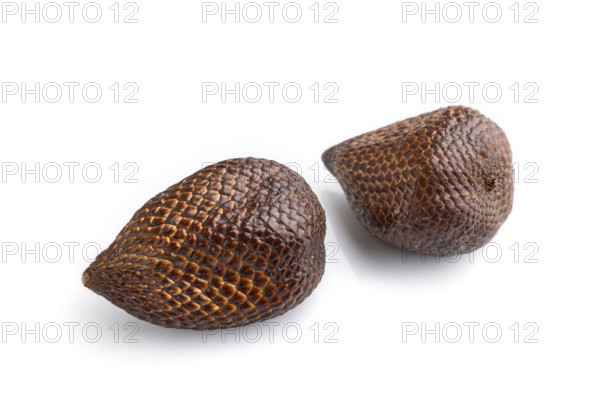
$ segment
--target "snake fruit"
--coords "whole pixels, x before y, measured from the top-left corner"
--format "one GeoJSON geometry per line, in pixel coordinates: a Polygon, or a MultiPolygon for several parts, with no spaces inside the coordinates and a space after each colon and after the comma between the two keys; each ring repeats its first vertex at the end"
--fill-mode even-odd
{"type": "Polygon", "coordinates": [[[491,240],[511,212],[513,197],[512,155],[509,143],[503,131],[492,121],[473,109],[457,106],[426,113],[350,139],[327,150],[322,157],[326,166],[339,181],[356,217],[371,234],[383,241],[409,252],[436,255],[445,255],[465,253],[475,250],[491,240]]]}
{"type": "Polygon", "coordinates": [[[325,214],[316,196],[302,177],[278,162],[248,158],[224,161],[204,168],[152,198],[136,213],[110,246],[98,256],[82,275],[84,285],[134,316],[151,323],[167,327],[207,330],[236,327],[258,322],[278,316],[299,304],[316,288],[324,272],[325,258],[325,214]]]}

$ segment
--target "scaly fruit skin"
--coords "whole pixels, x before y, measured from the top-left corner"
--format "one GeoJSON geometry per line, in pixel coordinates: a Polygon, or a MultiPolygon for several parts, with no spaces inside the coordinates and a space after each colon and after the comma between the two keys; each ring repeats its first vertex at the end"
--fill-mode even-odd
{"type": "Polygon", "coordinates": [[[323,275],[325,262],[325,214],[316,196],[303,178],[278,162],[250,158],[224,161],[201,170],[152,198],[137,212],[111,245],[101,253],[83,274],[84,285],[136,317],[160,326],[206,330],[234,327],[262,321],[280,315],[303,301],[315,288],[323,275]]]}
{"type": "Polygon", "coordinates": [[[513,197],[512,155],[509,143],[503,131],[493,122],[475,110],[464,107],[449,107],[415,117],[348,140],[326,151],[322,157],[326,166],[339,181],[356,217],[370,233],[385,242],[411,252],[438,255],[464,253],[477,249],[491,240],[511,212],[513,197]]]}

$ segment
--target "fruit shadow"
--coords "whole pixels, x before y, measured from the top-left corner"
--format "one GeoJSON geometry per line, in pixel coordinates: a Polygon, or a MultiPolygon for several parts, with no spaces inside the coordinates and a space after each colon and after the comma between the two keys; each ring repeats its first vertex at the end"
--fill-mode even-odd
{"type": "MultiPolygon", "coordinates": [[[[335,244],[343,254],[355,273],[359,278],[378,279],[411,278],[420,279],[439,278],[445,276],[456,276],[457,270],[464,270],[469,263],[467,257],[457,257],[453,259],[410,253],[385,243],[371,235],[360,223],[354,215],[342,191],[336,191],[332,189],[327,189],[322,192],[320,197],[327,213],[328,221],[328,228],[333,230],[336,238],[335,244]]],[[[334,255],[328,254],[328,262],[341,262],[334,255]]]]}

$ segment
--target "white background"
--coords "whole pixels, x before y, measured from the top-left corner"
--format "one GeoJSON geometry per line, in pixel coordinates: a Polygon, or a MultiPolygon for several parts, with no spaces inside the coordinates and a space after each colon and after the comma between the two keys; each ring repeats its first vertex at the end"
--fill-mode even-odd
{"type": "MultiPolygon", "coordinates": [[[[285,22],[278,7],[271,24],[266,14],[258,23],[220,21],[220,15],[203,17],[201,1],[138,1],[137,24],[114,23],[111,2],[101,2],[103,16],[99,23],[87,23],[77,8],[71,24],[66,15],[56,24],[8,15],[0,25],[0,81],[33,87],[36,83],[95,82],[104,89],[100,102],[88,103],[77,89],[71,104],[66,91],[56,104],[14,94],[0,103],[0,160],[6,172],[17,164],[19,171],[0,182],[2,263],[0,267],[0,318],[3,336],[0,345],[0,381],[5,395],[105,399],[129,396],[159,398],[315,398],[351,396],[375,398],[598,398],[598,270],[592,256],[597,246],[598,56],[598,2],[537,1],[536,24],[522,21],[534,9],[520,1],[519,22],[514,23],[514,1],[500,2],[502,20],[491,24],[482,17],[482,1],[471,24],[466,6],[458,23],[406,14],[400,1],[339,1],[338,23],[323,23],[332,6],[313,21],[312,2],[300,2],[304,14],[299,23],[285,22]],[[80,278],[88,263],[80,251],[89,242],[106,248],[134,212],[150,197],[211,162],[242,156],[263,157],[297,165],[320,198],[328,216],[329,261],[321,285],[303,304],[278,319],[272,339],[263,324],[261,339],[252,344],[256,330],[207,337],[200,332],[163,329],[137,320],[82,286],[80,278]],[[471,82],[479,84],[472,102],[466,90],[458,103],[478,109],[506,130],[520,171],[513,211],[486,255],[479,251],[456,262],[408,257],[370,237],[353,218],[338,184],[328,182],[319,157],[325,149],[347,138],[449,104],[446,98],[402,96],[408,82],[428,85],[471,82]],[[298,103],[287,102],[278,90],[273,104],[264,98],[256,104],[213,95],[203,102],[203,82],[229,83],[297,82],[304,92],[298,103]],[[113,83],[138,85],[137,103],[113,102],[113,83]],[[313,83],[338,85],[337,103],[314,102],[313,83]],[[78,161],[72,183],[64,165],[59,183],[50,183],[52,165],[78,161]],[[483,96],[480,88],[491,82],[504,90],[498,102],[483,96]],[[99,182],[89,183],[95,174],[82,175],[82,165],[97,162],[103,174],[99,182]],[[433,329],[440,323],[439,344],[434,334],[403,336],[408,327],[433,329]],[[50,176],[21,175],[23,163],[30,169],[38,162],[50,176]],[[126,323],[138,324],[133,343],[125,343],[126,323]],[[481,332],[485,323],[502,328],[502,337],[494,344],[495,331],[481,332]],[[296,344],[294,328],[283,334],[282,327],[291,323],[303,331],[296,344]],[[525,103],[525,83],[540,90],[525,103]],[[479,323],[471,342],[465,323],[479,323]],[[462,326],[462,338],[452,344],[455,324],[462,326]],[[71,260],[65,242],[78,243],[71,260]],[[78,323],[71,341],[66,323],[78,323]],[[124,183],[131,168],[138,183],[124,183]],[[62,326],[62,336],[54,343],[56,325],[62,326]],[[103,333],[96,343],[92,343],[97,325],[103,333]],[[521,86],[520,98],[515,100],[514,84],[521,86]],[[115,184],[114,163],[120,164],[115,184]],[[86,337],[81,328],[92,323],[86,337]]],[[[446,7],[446,19],[455,17],[454,10],[446,7]]]]}

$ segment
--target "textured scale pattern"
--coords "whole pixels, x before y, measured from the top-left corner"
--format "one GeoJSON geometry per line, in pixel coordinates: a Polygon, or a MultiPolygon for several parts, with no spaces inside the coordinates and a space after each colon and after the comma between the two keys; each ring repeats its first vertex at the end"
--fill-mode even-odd
{"type": "Polygon", "coordinates": [[[161,326],[205,330],[234,327],[262,321],[280,315],[303,301],[315,288],[323,276],[325,261],[325,214],[316,196],[302,177],[281,164],[271,161],[250,158],[224,161],[201,170],[152,198],[137,212],[109,247],[88,267],[82,278],[84,285],[136,317],[161,326]]]}
{"type": "Polygon", "coordinates": [[[445,255],[469,252],[482,246],[494,236],[511,211],[513,198],[513,177],[511,149],[504,132],[493,122],[475,110],[459,106],[446,108],[417,116],[353,138],[329,149],[322,155],[325,165],[339,181],[356,217],[370,233],[385,242],[408,251],[426,254],[445,255]]]}

